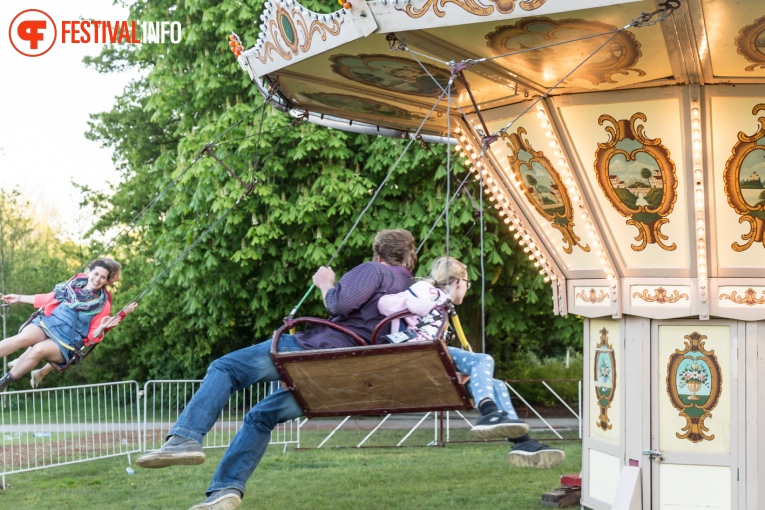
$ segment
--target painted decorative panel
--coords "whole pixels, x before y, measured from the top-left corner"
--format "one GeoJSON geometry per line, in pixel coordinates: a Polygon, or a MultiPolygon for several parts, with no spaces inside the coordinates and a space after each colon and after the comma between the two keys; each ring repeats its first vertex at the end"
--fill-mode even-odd
{"type": "Polygon", "coordinates": [[[551,147],[552,134],[549,125],[544,126],[536,115],[526,114],[516,119],[524,110],[520,107],[511,107],[487,116],[486,123],[491,132],[497,131],[513,121],[512,127],[498,140],[492,144],[490,149],[496,158],[505,184],[509,186],[516,200],[528,211],[528,215],[538,227],[537,231],[552,241],[547,246],[564,269],[577,270],[601,270],[602,267],[586,233],[583,222],[575,210],[573,195],[579,200],[582,192],[571,193],[569,189],[573,182],[569,179],[567,183],[558,170],[556,151],[559,146],[551,147]]]}
{"type": "Polygon", "coordinates": [[[619,396],[622,384],[621,351],[621,322],[614,320],[593,320],[589,322],[590,326],[589,341],[589,363],[591,376],[585,385],[586,391],[590,392],[589,431],[589,437],[613,444],[618,444],[621,437],[621,400],[619,396]]]}
{"type": "MultiPolygon", "coordinates": [[[[438,27],[427,31],[435,37],[462,51],[468,50],[474,57],[492,59],[492,63],[545,89],[563,80],[555,91],[607,90],[616,87],[662,79],[672,74],[660,26],[656,25],[622,32],[612,39],[613,31],[628,24],[643,11],[652,11],[656,7],[649,2],[606,6],[595,11],[586,9],[585,1],[569,2],[557,1],[553,3],[549,1],[539,10],[521,13],[517,8],[513,15],[495,22],[462,26],[459,31],[449,27],[438,27]],[[576,6],[578,10],[559,14],[543,12],[547,6],[576,6]],[[594,51],[606,42],[607,51],[594,51]],[[594,53],[593,57],[582,64],[583,58],[594,53]],[[565,76],[578,65],[577,70],[570,76],[565,76]],[[483,43],[476,46],[475,41],[480,38],[483,43]],[[542,47],[537,52],[527,50],[542,47]]],[[[440,57],[446,58],[446,54],[438,52],[440,57]]]]}
{"type": "Polygon", "coordinates": [[[583,170],[605,219],[601,227],[610,230],[614,244],[628,268],[690,268],[690,253],[688,242],[687,198],[683,192],[685,177],[683,161],[682,112],[679,99],[660,100],[596,105],[561,106],[560,111],[568,132],[576,148],[583,170]]]}
{"type": "Polygon", "coordinates": [[[765,317],[765,287],[761,286],[720,286],[718,289],[718,308],[725,308],[731,307],[740,308],[762,309],[763,317],[765,317]]]}
{"type": "Polygon", "coordinates": [[[711,109],[715,124],[712,138],[715,194],[715,212],[718,266],[727,268],[761,267],[765,252],[765,101],[762,97],[751,98],[712,97],[711,109]]]}
{"type": "MultiPolygon", "coordinates": [[[[402,3],[393,10],[386,6],[387,2],[372,2],[368,4],[383,29],[387,31],[397,31],[423,29],[435,26],[439,27],[459,25],[467,23],[476,24],[483,22],[503,22],[509,19],[515,19],[570,11],[574,8],[583,9],[613,4],[613,0],[578,0],[574,3],[557,0],[410,0],[412,2],[402,3]]],[[[623,0],[619,3],[631,3],[639,0],[623,0]]],[[[640,4],[631,10],[640,13],[640,4]]]]}
{"type": "Polygon", "coordinates": [[[729,467],[694,465],[685,465],[662,463],[659,467],[659,508],[663,510],[696,510],[700,509],[711,510],[715,509],[726,510],[731,509],[731,472],[729,467]]]}
{"type": "Polygon", "coordinates": [[[729,453],[731,446],[731,406],[730,393],[734,383],[731,370],[731,347],[730,328],[726,326],[659,326],[658,342],[659,426],[659,451],[688,452],[704,454],[719,453],[729,453]]]}
{"type": "Polygon", "coordinates": [[[736,76],[759,77],[765,76],[765,13],[760,2],[738,2],[735,9],[731,9],[729,2],[702,2],[704,18],[713,72],[716,77],[729,77],[736,76]]]}

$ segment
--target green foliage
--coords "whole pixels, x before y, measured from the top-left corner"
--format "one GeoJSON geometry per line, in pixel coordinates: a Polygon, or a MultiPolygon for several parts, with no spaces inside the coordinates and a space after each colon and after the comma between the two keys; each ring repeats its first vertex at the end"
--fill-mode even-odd
{"type": "MultiPolygon", "coordinates": [[[[59,232],[54,229],[43,219],[37,217],[32,206],[18,190],[9,190],[0,189],[0,294],[33,294],[50,292],[56,283],[66,280],[81,267],[79,262],[84,258],[79,246],[69,241],[61,241],[58,236],[59,232]]],[[[5,308],[7,336],[14,335],[20,326],[34,310],[31,306],[24,304],[14,304],[9,308],[5,308]]]]}
{"type": "MultiPolygon", "coordinates": [[[[537,381],[541,380],[552,381],[548,383],[557,394],[574,409],[579,399],[578,383],[583,372],[583,359],[581,354],[577,352],[570,356],[568,368],[566,362],[565,356],[541,358],[531,351],[525,351],[514,358],[501,373],[495,374],[499,379],[528,380],[537,381]]],[[[540,382],[513,382],[513,386],[526,400],[534,405],[539,404],[547,406],[561,406],[560,401],[540,382]]],[[[518,413],[523,413],[521,408],[518,413]]]]}
{"type": "MultiPolygon", "coordinates": [[[[127,87],[112,111],[93,115],[88,137],[115,149],[115,159],[125,178],[110,198],[89,191],[86,202],[103,209],[96,230],[122,229],[176,178],[176,183],[127,234],[117,256],[125,265],[122,287],[115,299],[125,305],[240,198],[245,189],[208,155],[193,163],[205,144],[214,139],[213,152],[246,181],[257,180],[257,185],[217,227],[143,298],[137,312],[112,332],[80,373],[87,377],[134,378],[200,377],[211,359],[268,337],[309,288],[311,276],[319,265],[326,264],[404,148],[406,142],[327,129],[308,124],[296,125],[290,118],[267,107],[247,115],[264,101],[229,51],[228,34],[236,30],[246,46],[254,43],[258,34],[254,23],[263,7],[261,1],[199,0],[180,2],[157,0],[134,2],[130,14],[137,19],[166,19],[169,13],[183,24],[183,43],[107,49],[86,62],[102,72],[116,72],[129,65],[143,69],[146,75],[127,87]]],[[[552,316],[551,289],[535,272],[522,251],[487,202],[485,221],[487,351],[497,356],[499,368],[517,353],[528,349],[547,354],[563,353],[566,346],[580,345],[577,322],[552,316]]],[[[338,276],[370,257],[373,233],[384,228],[408,228],[422,241],[444,208],[447,188],[444,147],[413,145],[333,263],[338,276]]],[[[450,253],[470,265],[470,278],[479,280],[480,254],[476,212],[466,193],[478,200],[480,189],[472,183],[450,208],[450,253]]],[[[467,331],[480,349],[480,294],[476,291],[460,311],[467,331]]],[[[446,252],[446,230],[442,222],[425,244],[420,260],[425,263],[446,252]]],[[[308,297],[299,314],[322,316],[324,312],[318,291],[308,297]]],[[[455,165],[451,175],[451,192],[466,171],[455,165]]],[[[309,8],[326,11],[328,6],[312,1],[303,3],[309,8]]],[[[418,273],[425,274],[427,266],[421,263],[418,273]]]]}

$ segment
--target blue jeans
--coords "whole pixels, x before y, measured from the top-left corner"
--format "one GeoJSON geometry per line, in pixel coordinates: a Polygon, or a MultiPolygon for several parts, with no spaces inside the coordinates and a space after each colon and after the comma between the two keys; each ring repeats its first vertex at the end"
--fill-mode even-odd
{"type": "MultiPolygon", "coordinates": [[[[203,437],[212,427],[233,393],[258,382],[278,381],[280,377],[270,358],[271,339],[261,343],[235,351],[214,361],[210,366],[201,386],[183,411],[170,433],[202,442],[203,437]]],[[[228,488],[234,488],[244,493],[246,483],[259,463],[270,441],[271,430],[278,424],[302,416],[303,411],[288,391],[280,388],[251,408],[217,468],[207,492],[208,496],[213,492],[228,488]]],[[[279,344],[279,352],[303,350],[293,335],[282,335],[279,344]]]]}
{"type": "Polygon", "coordinates": [[[518,416],[511,402],[508,389],[504,382],[493,378],[494,370],[494,360],[490,355],[479,353],[474,353],[454,347],[447,347],[455,363],[457,371],[470,375],[470,379],[467,385],[468,391],[473,398],[476,406],[486,398],[493,400],[499,409],[507,412],[510,418],[518,420],[518,416]]]}

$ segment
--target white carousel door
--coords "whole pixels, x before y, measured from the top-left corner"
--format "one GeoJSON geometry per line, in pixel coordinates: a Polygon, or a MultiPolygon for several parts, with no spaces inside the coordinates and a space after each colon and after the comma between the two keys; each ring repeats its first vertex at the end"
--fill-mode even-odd
{"type": "Polygon", "coordinates": [[[651,399],[651,449],[643,453],[651,457],[652,509],[738,509],[738,478],[737,435],[744,420],[738,404],[744,365],[738,362],[738,327],[735,321],[653,321],[651,329],[652,376],[651,399]]]}

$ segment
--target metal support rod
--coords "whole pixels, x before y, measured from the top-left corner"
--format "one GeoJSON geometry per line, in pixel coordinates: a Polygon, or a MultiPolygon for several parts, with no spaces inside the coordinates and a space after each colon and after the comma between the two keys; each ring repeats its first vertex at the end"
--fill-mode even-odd
{"type": "Polygon", "coordinates": [[[406,434],[396,446],[401,446],[401,445],[423,422],[426,419],[430,416],[431,412],[427,412],[419,422],[406,434]]]}
{"type": "Polygon", "coordinates": [[[511,385],[505,382],[506,385],[527,407],[529,409],[554,433],[559,439],[563,439],[561,435],[530,405],[511,385]]]}
{"type": "Polygon", "coordinates": [[[207,145],[203,148],[202,153],[206,152],[212,157],[232,176],[243,186],[249,191],[252,191],[254,185],[249,185],[244,182],[239,176],[223,163],[212,150],[211,145],[207,145]]]}
{"type": "Polygon", "coordinates": [[[334,434],[334,433],[342,427],[348,420],[351,416],[346,416],[342,422],[338,425],[333,430],[317,447],[317,449],[322,447],[334,434]]]}
{"type": "Polygon", "coordinates": [[[367,436],[363,438],[363,440],[355,447],[359,448],[385,423],[385,422],[393,415],[389,414],[388,414],[379,422],[377,426],[372,429],[367,436]]]}
{"type": "Polygon", "coordinates": [[[542,381],[542,384],[561,402],[572,414],[578,418],[580,418],[580,415],[575,412],[545,381],[542,381]]]}

